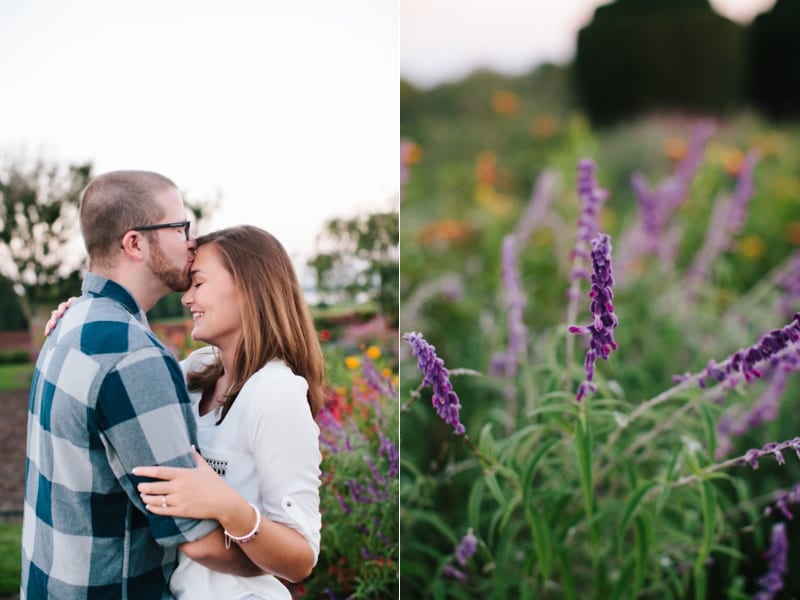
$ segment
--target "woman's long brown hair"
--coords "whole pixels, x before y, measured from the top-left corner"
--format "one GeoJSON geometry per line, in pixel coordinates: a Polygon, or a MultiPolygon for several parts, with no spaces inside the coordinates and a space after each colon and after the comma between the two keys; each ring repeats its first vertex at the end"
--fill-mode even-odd
{"type": "MultiPolygon", "coordinates": [[[[317,333],[293,266],[285,249],[275,237],[260,228],[244,225],[220,230],[197,238],[197,246],[212,245],[219,254],[224,266],[231,274],[242,299],[242,338],[236,352],[230,386],[219,422],[223,420],[247,380],[268,362],[275,359],[282,359],[295,374],[303,377],[308,385],[307,398],[314,417],[323,403],[325,364],[317,333]]],[[[199,371],[189,373],[186,380],[191,391],[213,391],[217,380],[223,373],[221,359],[217,356],[214,363],[199,371]]]]}

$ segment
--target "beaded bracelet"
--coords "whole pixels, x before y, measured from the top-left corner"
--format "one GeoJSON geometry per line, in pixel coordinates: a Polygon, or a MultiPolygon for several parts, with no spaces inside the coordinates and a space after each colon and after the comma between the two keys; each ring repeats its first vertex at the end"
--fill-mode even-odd
{"type": "Polygon", "coordinates": [[[255,512],[256,514],[256,522],[254,527],[250,532],[243,536],[235,536],[231,534],[224,528],[225,548],[229,550],[231,541],[240,544],[248,543],[257,536],[261,520],[261,514],[258,508],[253,503],[249,503],[255,512]]]}

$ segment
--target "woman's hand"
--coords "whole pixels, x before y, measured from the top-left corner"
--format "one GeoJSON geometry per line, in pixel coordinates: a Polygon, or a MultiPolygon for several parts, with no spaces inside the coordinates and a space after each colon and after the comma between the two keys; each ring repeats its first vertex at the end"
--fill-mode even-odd
{"type": "Polygon", "coordinates": [[[59,304],[57,308],[51,312],[51,317],[45,325],[44,336],[47,337],[55,326],[60,318],[64,315],[66,311],[71,305],[76,298],[77,297],[70,297],[69,299],[59,304]]]}
{"type": "Polygon", "coordinates": [[[158,515],[202,519],[219,519],[222,512],[239,498],[239,494],[224,482],[195,449],[192,450],[197,464],[197,468],[187,468],[156,466],[135,467],[132,472],[135,476],[154,478],[162,481],[140,483],[137,488],[148,511],[158,515]]]}

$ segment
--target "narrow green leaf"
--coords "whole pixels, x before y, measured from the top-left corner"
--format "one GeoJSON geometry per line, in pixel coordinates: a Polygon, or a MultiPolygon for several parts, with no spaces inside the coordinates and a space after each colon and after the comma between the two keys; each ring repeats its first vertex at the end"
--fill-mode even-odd
{"type": "Polygon", "coordinates": [[[634,519],[635,541],[635,566],[634,577],[630,597],[637,598],[641,589],[644,584],[647,568],[648,561],[649,539],[647,523],[643,517],[638,516],[634,519]]]}
{"type": "Polygon", "coordinates": [[[701,404],[700,407],[703,420],[704,429],[707,452],[707,458],[709,463],[714,461],[714,457],[716,449],[716,429],[714,425],[714,420],[707,405],[701,404]]]}
{"type": "Polygon", "coordinates": [[[524,496],[524,502],[528,502],[533,492],[532,485],[533,479],[538,465],[543,456],[558,442],[558,439],[553,438],[542,445],[527,464],[523,474],[521,483],[524,496]]]}
{"type": "Polygon", "coordinates": [[[530,529],[534,548],[539,567],[541,571],[543,579],[547,580],[550,576],[552,568],[552,560],[550,536],[550,532],[546,522],[540,512],[530,503],[526,503],[524,507],[525,518],[530,529]]]}
{"type": "Polygon", "coordinates": [[[458,543],[459,539],[447,523],[440,517],[438,513],[430,511],[420,511],[422,510],[413,512],[414,520],[426,523],[432,526],[442,534],[454,546],[458,543]]]}
{"type": "Polygon", "coordinates": [[[657,485],[657,481],[649,481],[641,485],[631,493],[626,502],[623,512],[619,527],[619,531],[620,535],[624,535],[628,522],[633,514],[636,510],[644,497],[651,489],[657,485]]]}
{"type": "Polygon", "coordinates": [[[497,456],[495,442],[492,436],[491,430],[492,428],[492,423],[486,423],[481,430],[478,439],[478,448],[482,454],[491,460],[497,456]]]}
{"type": "Polygon", "coordinates": [[[503,493],[501,488],[494,473],[489,473],[484,476],[484,480],[489,490],[496,501],[501,507],[505,507],[507,503],[507,499],[503,493]]]}
{"type": "Polygon", "coordinates": [[[468,499],[467,508],[467,516],[468,522],[477,528],[480,524],[481,508],[483,497],[483,493],[485,488],[483,478],[477,478],[473,485],[468,499]]]}

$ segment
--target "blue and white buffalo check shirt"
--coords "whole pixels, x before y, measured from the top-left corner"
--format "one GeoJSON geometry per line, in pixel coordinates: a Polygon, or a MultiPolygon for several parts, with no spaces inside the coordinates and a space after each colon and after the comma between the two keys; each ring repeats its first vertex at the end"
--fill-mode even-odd
{"type": "Polygon", "coordinates": [[[196,444],[196,430],[180,366],[150,330],[144,312],[122,285],[90,272],[83,281],[83,295],[75,301],[45,343],[35,367],[29,404],[26,478],[23,521],[21,599],[170,599],[168,580],[174,568],[177,545],[203,537],[217,526],[216,522],[160,517],[147,512],[140,500],[131,470],[138,465],[194,466],[189,444],[196,444]]]}

